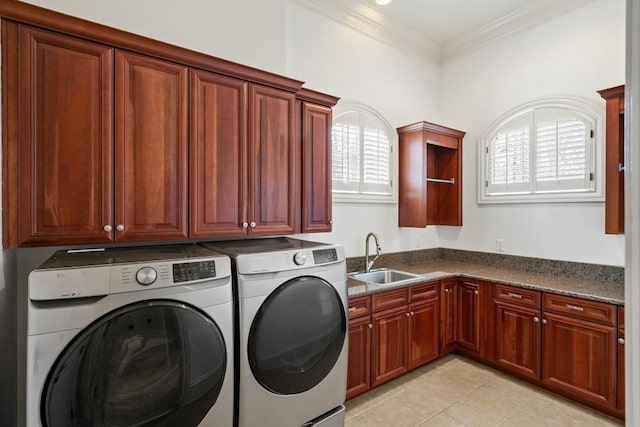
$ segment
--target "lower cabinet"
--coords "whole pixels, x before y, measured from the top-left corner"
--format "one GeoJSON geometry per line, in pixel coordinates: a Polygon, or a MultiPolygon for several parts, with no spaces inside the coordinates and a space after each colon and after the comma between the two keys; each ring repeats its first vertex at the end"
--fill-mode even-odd
{"type": "Polygon", "coordinates": [[[426,283],[350,300],[350,317],[358,315],[350,321],[349,330],[350,348],[347,399],[351,398],[373,387],[380,385],[452,351],[458,351],[613,415],[623,418],[625,405],[624,386],[624,310],[611,304],[480,281],[447,279],[440,282],[426,283]]]}
{"type": "Polygon", "coordinates": [[[392,290],[367,297],[354,298],[349,300],[349,358],[347,384],[347,399],[351,399],[373,387],[380,385],[402,375],[410,370],[423,365],[439,357],[439,282],[430,282],[406,288],[392,290]]]}
{"type": "Polygon", "coordinates": [[[350,399],[368,390],[371,386],[371,331],[372,329],[371,316],[363,316],[349,321],[349,361],[347,383],[347,389],[346,400],[350,399]]]}
{"type": "Polygon", "coordinates": [[[617,370],[617,410],[624,413],[625,409],[625,339],[624,316],[624,307],[618,307],[618,321],[617,370]]]}
{"type": "Polygon", "coordinates": [[[541,325],[540,321],[541,311],[541,292],[521,289],[503,285],[496,285],[495,302],[495,363],[503,369],[539,381],[541,373],[541,325]]]}

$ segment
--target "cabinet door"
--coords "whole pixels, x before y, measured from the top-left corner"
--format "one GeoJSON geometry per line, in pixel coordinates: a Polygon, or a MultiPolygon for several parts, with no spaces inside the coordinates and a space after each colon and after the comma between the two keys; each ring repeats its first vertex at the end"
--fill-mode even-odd
{"type": "Polygon", "coordinates": [[[625,332],[624,328],[618,328],[617,360],[617,409],[622,412],[626,411],[625,410],[625,344],[624,346],[625,338],[625,332]]]}
{"type": "Polygon", "coordinates": [[[199,70],[191,70],[191,84],[190,183],[190,238],[241,236],[247,234],[246,219],[247,188],[246,157],[246,124],[247,82],[199,70]]]}
{"type": "Polygon", "coordinates": [[[350,399],[368,390],[371,385],[371,331],[372,329],[371,316],[363,316],[349,321],[349,351],[346,400],[350,399]]]}
{"type": "Polygon", "coordinates": [[[303,173],[302,194],[302,232],[331,232],[332,201],[331,160],[331,140],[332,112],[331,108],[313,104],[306,102],[302,102],[302,169],[303,173]]]}
{"type": "Polygon", "coordinates": [[[158,240],[187,238],[187,99],[188,69],[183,66],[132,53],[116,51],[116,60],[116,241],[158,240]]]}
{"type": "Polygon", "coordinates": [[[457,289],[457,342],[459,346],[476,353],[480,353],[480,284],[466,281],[459,281],[457,289]]]}
{"type": "MultiPolygon", "coordinates": [[[[6,112],[11,120],[17,109],[17,123],[7,120],[7,135],[15,134],[17,139],[7,138],[7,150],[18,155],[16,164],[6,164],[9,171],[18,171],[19,177],[9,172],[8,181],[13,176],[18,187],[17,195],[4,209],[10,213],[19,206],[14,218],[15,222],[5,229],[9,235],[18,227],[19,237],[10,245],[104,243],[112,240],[113,234],[103,229],[112,223],[113,101],[113,50],[105,46],[13,23],[7,23],[7,33],[16,37],[7,36],[6,45],[8,61],[3,66],[8,68],[6,84],[8,110],[14,106],[16,110],[6,112]]],[[[8,161],[15,157],[8,155],[8,161]]]]}
{"type": "Polygon", "coordinates": [[[508,370],[533,379],[540,379],[540,310],[528,308],[497,302],[496,307],[496,330],[495,334],[496,350],[496,364],[508,370]]]}
{"type": "Polygon", "coordinates": [[[544,313],[543,338],[543,365],[542,378],[544,382],[552,388],[565,392],[578,399],[614,408],[616,407],[616,327],[586,321],[551,313],[544,313]]]}
{"type": "Polygon", "coordinates": [[[443,355],[455,350],[457,338],[456,337],[456,330],[457,326],[456,321],[457,304],[456,279],[451,280],[443,280],[442,285],[440,299],[440,314],[441,318],[440,337],[440,354],[443,355]]]}
{"type": "Polygon", "coordinates": [[[391,380],[407,372],[408,368],[408,322],[409,314],[407,310],[407,305],[384,311],[373,315],[373,351],[372,361],[373,365],[372,386],[376,386],[391,380]]]}
{"type": "Polygon", "coordinates": [[[408,368],[413,369],[439,357],[439,312],[438,307],[439,301],[435,299],[430,301],[413,304],[410,305],[409,339],[409,363],[408,368]]]}
{"type": "Polygon", "coordinates": [[[299,207],[300,155],[299,142],[296,141],[294,128],[295,118],[295,94],[257,85],[249,85],[249,124],[250,132],[249,155],[249,172],[250,204],[249,213],[250,233],[255,235],[292,234],[299,231],[299,207]]]}

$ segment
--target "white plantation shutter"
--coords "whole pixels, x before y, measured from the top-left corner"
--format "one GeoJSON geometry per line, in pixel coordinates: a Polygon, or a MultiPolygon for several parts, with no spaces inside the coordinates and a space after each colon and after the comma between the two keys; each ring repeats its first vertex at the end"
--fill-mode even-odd
{"type": "Polygon", "coordinates": [[[375,195],[392,195],[391,178],[391,147],[389,135],[376,117],[361,111],[348,111],[336,115],[333,122],[332,135],[332,170],[333,190],[338,193],[368,194],[375,195]]]}
{"type": "Polygon", "coordinates": [[[521,200],[526,195],[581,192],[594,192],[595,119],[575,109],[539,106],[511,116],[493,129],[486,141],[484,181],[484,202],[488,196],[516,196],[521,200]]]}

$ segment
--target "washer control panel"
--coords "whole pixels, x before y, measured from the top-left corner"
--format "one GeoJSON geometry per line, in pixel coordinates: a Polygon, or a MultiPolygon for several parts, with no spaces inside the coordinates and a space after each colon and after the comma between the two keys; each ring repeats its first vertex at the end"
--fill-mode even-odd
{"type": "Polygon", "coordinates": [[[296,265],[301,266],[305,264],[307,260],[307,255],[302,252],[298,252],[294,254],[293,260],[296,265]]]}
{"type": "Polygon", "coordinates": [[[136,273],[136,280],[139,284],[147,286],[153,284],[156,280],[158,275],[157,272],[154,268],[146,266],[139,269],[136,273]]]}
{"type": "Polygon", "coordinates": [[[203,261],[179,263],[173,264],[173,283],[179,283],[188,281],[199,280],[216,277],[215,261],[211,260],[212,261],[203,261]]]}

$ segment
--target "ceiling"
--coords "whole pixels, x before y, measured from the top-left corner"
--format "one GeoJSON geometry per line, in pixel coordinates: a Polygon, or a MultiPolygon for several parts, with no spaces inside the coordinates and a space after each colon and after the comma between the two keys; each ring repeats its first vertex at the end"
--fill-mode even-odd
{"type": "Polygon", "coordinates": [[[310,8],[350,27],[383,42],[403,49],[437,62],[446,61],[479,48],[498,39],[538,24],[568,11],[586,4],[594,0],[394,0],[386,6],[378,6],[374,0],[295,0],[310,8]]]}

